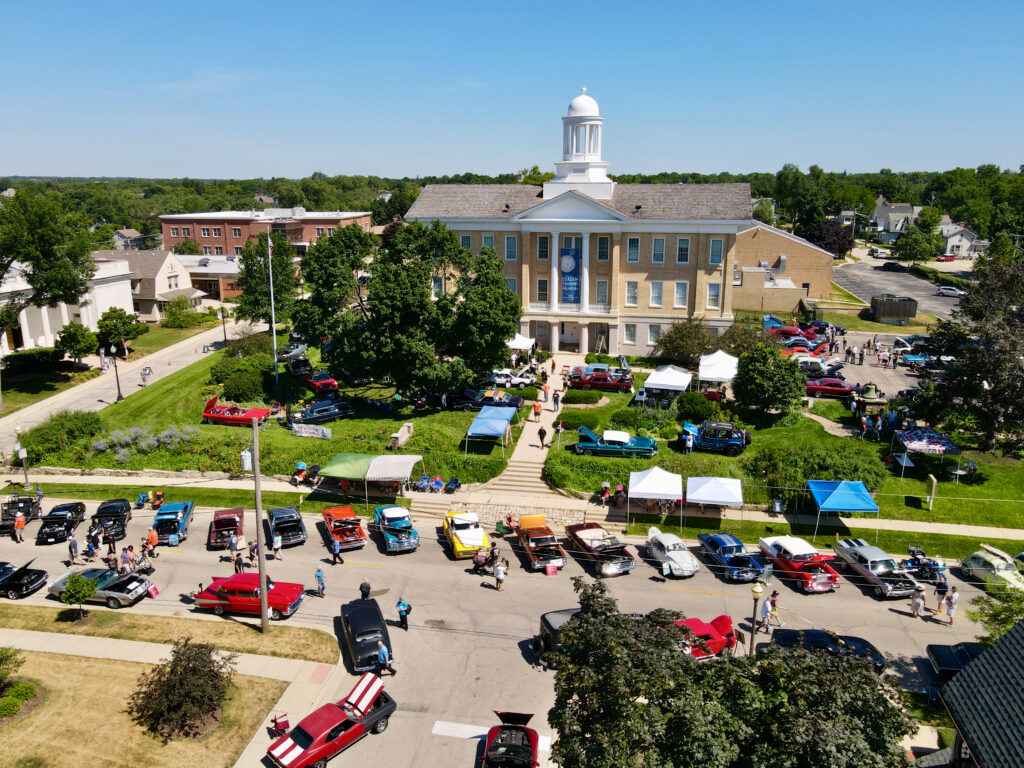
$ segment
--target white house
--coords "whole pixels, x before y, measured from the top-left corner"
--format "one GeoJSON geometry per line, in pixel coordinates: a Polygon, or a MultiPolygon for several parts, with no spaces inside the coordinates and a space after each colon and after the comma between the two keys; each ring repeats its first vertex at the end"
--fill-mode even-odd
{"type": "Polygon", "coordinates": [[[205,293],[193,287],[188,270],[171,250],[160,249],[149,250],[97,251],[93,253],[94,260],[121,258],[126,260],[131,270],[131,297],[128,312],[134,311],[143,322],[159,322],[162,317],[162,310],[165,304],[178,296],[185,296],[194,306],[198,306],[205,293]]]}
{"type": "MultiPolygon", "coordinates": [[[[131,270],[127,261],[119,259],[96,259],[96,271],[79,303],[75,305],[60,304],[55,307],[28,307],[19,314],[19,322],[0,337],[0,357],[16,350],[53,346],[60,330],[69,322],[78,322],[93,331],[97,331],[97,320],[104,312],[113,307],[118,307],[129,313],[133,312],[131,290],[131,270]]],[[[6,303],[14,296],[28,292],[31,288],[16,264],[0,286],[0,304],[6,303]]]]}
{"type": "Polygon", "coordinates": [[[988,240],[981,238],[965,225],[961,224],[948,228],[940,228],[940,233],[945,241],[944,254],[962,259],[975,258],[985,252],[990,244],[988,240]]]}

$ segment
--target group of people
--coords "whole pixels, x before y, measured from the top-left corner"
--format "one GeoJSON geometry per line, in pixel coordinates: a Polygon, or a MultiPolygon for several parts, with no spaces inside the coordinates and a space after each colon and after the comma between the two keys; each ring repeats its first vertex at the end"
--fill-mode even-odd
{"type": "Polygon", "coordinates": [[[84,553],[80,552],[79,544],[73,531],[68,538],[69,567],[83,562],[90,563],[100,557],[99,552],[102,545],[106,545],[106,554],[101,558],[110,570],[115,570],[124,575],[140,569],[153,569],[152,560],[157,557],[156,548],[158,541],[156,531],[151,528],[140,541],[138,552],[133,544],[125,547],[118,553],[116,541],[112,535],[98,524],[93,524],[86,534],[86,548],[84,553]]]}
{"type": "Polygon", "coordinates": [[[936,606],[933,610],[928,608],[926,602],[926,588],[922,585],[918,585],[911,599],[910,607],[913,618],[928,618],[924,612],[929,610],[932,615],[941,614],[944,610],[948,618],[948,626],[953,627],[956,609],[959,603],[960,596],[956,586],[949,586],[945,575],[939,574],[936,580],[935,587],[933,594],[936,601],[936,606]]]}
{"type": "MultiPolygon", "coordinates": [[[[497,591],[503,591],[503,585],[509,571],[510,564],[507,558],[501,556],[496,543],[492,542],[490,548],[480,547],[472,559],[473,565],[472,573],[479,575],[486,575],[488,566],[492,569],[492,573],[495,579],[495,587],[497,591]]],[[[506,524],[511,528],[511,515],[506,515],[506,524]]]]}
{"type": "MultiPolygon", "coordinates": [[[[876,358],[876,364],[880,367],[889,367],[890,363],[893,369],[898,367],[900,353],[893,349],[884,348],[876,334],[872,340],[865,342],[861,345],[853,345],[848,347],[846,339],[842,339],[842,347],[844,355],[844,362],[850,364],[863,365],[866,355],[874,354],[876,358]]],[[[830,352],[838,351],[839,342],[834,340],[830,343],[830,352]]]]}
{"type": "Polygon", "coordinates": [[[851,415],[859,417],[859,438],[876,440],[888,437],[894,432],[902,429],[908,413],[905,408],[892,409],[871,414],[867,412],[867,405],[863,400],[855,397],[851,399],[850,406],[851,415]]]}

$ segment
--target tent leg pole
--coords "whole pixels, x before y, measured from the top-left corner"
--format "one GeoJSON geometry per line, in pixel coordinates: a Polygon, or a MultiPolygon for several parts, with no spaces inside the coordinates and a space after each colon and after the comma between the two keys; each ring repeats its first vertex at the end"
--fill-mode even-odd
{"type": "Polygon", "coordinates": [[[816,523],[814,533],[812,539],[812,544],[815,543],[819,525],[820,521],[820,508],[816,519],[816,523]]]}

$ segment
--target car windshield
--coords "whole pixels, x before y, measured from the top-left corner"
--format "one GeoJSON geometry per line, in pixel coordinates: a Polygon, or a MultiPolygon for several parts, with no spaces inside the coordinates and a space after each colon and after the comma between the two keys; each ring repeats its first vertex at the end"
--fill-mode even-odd
{"type": "Polygon", "coordinates": [[[740,544],[735,545],[726,545],[721,547],[720,552],[723,556],[728,556],[740,554],[744,553],[744,547],[740,544]]]}
{"type": "Polygon", "coordinates": [[[600,551],[621,546],[616,537],[612,536],[593,541],[593,549],[596,551],[600,551]]]}
{"type": "Polygon", "coordinates": [[[995,565],[995,569],[998,571],[1015,571],[1016,569],[1013,563],[1007,562],[997,562],[995,565]]]}
{"type": "Polygon", "coordinates": [[[314,738],[300,726],[296,726],[291,732],[290,737],[293,742],[303,750],[308,749],[314,742],[314,738]]]}
{"type": "Polygon", "coordinates": [[[96,580],[96,588],[97,590],[105,588],[115,581],[121,575],[114,571],[108,571],[101,574],[96,580]]]}
{"type": "Polygon", "coordinates": [[[375,628],[373,629],[368,629],[358,633],[355,638],[360,642],[378,639],[382,637],[380,629],[375,628]]]}
{"type": "Polygon", "coordinates": [[[533,542],[535,546],[552,546],[557,545],[557,541],[555,535],[549,535],[534,537],[533,542]]]}
{"type": "Polygon", "coordinates": [[[891,559],[885,560],[878,560],[871,563],[871,570],[876,573],[884,573],[896,570],[896,565],[895,561],[891,559]]]}
{"type": "Polygon", "coordinates": [[[469,530],[480,526],[477,522],[461,520],[455,520],[453,524],[456,531],[462,531],[469,530]]]}
{"type": "Polygon", "coordinates": [[[6,578],[16,570],[14,566],[10,564],[4,564],[0,566],[0,578],[6,578]]]}
{"type": "Polygon", "coordinates": [[[666,551],[671,552],[681,552],[686,550],[686,547],[680,542],[674,542],[666,544],[666,551]]]}

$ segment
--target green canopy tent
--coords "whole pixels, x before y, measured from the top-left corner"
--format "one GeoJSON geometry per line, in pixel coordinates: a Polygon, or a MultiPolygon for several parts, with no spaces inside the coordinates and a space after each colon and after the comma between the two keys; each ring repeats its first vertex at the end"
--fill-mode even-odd
{"type": "Polygon", "coordinates": [[[399,483],[408,482],[413,467],[422,460],[422,456],[401,454],[377,456],[357,453],[338,453],[319,471],[321,476],[344,480],[361,481],[364,486],[364,500],[368,505],[368,483],[373,482],[392,482],[399,483]]]}

